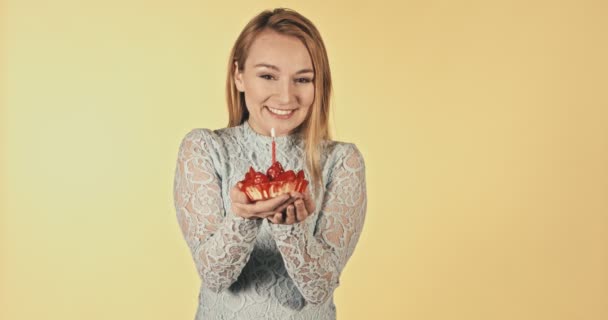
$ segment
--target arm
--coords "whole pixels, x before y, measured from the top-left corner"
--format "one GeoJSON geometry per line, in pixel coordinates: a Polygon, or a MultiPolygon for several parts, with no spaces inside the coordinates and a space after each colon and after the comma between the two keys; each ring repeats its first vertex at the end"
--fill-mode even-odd
{"type": "Polygon", "coordinates": [[[339,284],[340,274],[352,254],[360,236],[364,223],[367,203],[364,160],[357,147],[351,144],[347,146],[345,154],[334,166],[319,214],[317,234],[312,234],[305,224],[311,222],[310,218],[292,225],[272,224],[271,228],[278,247],[283,257],[287,271],[306,300],[312,304],[321,304],[328,299],[339,284]]]}
{"type": "Polygon", "coordinates": [[[180,228],[192,254],[197,270],[204,284],[213,291],[218,292],[230,286],[238,277],[249,258],[260,226],[256,220],[226,216],[223,205],[220,181],[214,169],[210,152],[212,151],[211,144],[208,139],[211,132],[206,129],[196,129],[189,132],[183,139],[180,145],[175,173],[174,186],[174,203],[180,228]]]}

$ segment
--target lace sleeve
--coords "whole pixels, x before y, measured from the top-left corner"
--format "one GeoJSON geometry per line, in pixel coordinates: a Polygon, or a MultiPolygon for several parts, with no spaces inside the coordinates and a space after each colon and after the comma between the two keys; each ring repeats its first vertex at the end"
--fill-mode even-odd
{"type": "Polygon", "coordinates": [[[312,304],[321,304],[328,299],[339,284],[340,274],[353,252],[362,230],[365,218],[367,202],[364,159],[354,144],[348,144],[343,156],[335,165],[329,180],[329,184],[320,209],[318,213],[317,229],[314,234],[310,230],[305,224],[313,220],[309,218],[302,222],[291,225],[281,225],[271,224],[271,229],[286,266],[287,271],[306,300],[312,304]]]}
{"type": "Polygon", "coordinates": [[[185,136],[180,144],[174,182],[174,203],[178,222],[182,233],[188,245],[200,277],[204,285],[216,292],[223,290],[235,282],[249,258],[260,225],[256,220],[246,219],[236,216],[225,216],[220,181],[212,163],[210,136],[212,132],[207,129],[194,129],[185,136]]]}

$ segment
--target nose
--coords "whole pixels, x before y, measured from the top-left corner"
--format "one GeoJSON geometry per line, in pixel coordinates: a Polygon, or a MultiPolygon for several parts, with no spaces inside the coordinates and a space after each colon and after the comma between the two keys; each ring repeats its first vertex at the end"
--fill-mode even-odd
{"type": "Polygon", "coordinates": [[[292,84],[290,80],[288,79],[280,81],[280,82],[278,90],[278,102],[282,105],[286,105],[292,102],[292,84]]]}

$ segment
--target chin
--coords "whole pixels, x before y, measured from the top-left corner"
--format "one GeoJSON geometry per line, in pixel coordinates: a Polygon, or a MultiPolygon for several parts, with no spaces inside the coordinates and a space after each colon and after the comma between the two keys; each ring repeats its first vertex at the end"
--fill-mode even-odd
{"type": "Polygon", "coordinates": [[[303,122],[300,122],[292,124],[287,124],[277,125],[275,128],[276,132],[277,130],[277,135],[286,135],[292,133],[293,133],[299,128],[302,123],[303,122]]]}

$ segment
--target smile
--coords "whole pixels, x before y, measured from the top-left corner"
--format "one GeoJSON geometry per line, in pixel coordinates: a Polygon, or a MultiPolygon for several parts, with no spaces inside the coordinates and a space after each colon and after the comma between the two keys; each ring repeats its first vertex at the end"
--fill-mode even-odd
{"type": "Polygon", "coordinates": [[[276,109],[268,107],[267,107],[270,111],[276,114],[281,115],[287,115],[292,113],[295,109],[289,110],[284,110],[276,109]]]}
{"type": "Polygon", "coordinates": [[[286,119],[288,118],[294,113],[295,109],[289,110],[283,110],[271,108],[267,106],[266,107],[270,112],[272,114],[277,117],[282,119],[286,119]]]}

